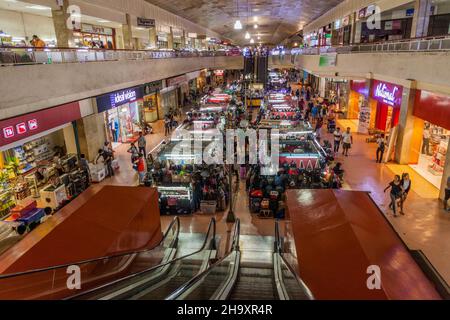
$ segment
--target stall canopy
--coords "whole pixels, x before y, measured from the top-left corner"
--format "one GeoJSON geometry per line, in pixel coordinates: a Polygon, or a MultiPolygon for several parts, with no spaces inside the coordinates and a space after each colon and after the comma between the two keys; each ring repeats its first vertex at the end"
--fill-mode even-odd
{"type": "Polygon", "coordinates": [[[430,282],[413,259],[407,248],[367,193],[337,190],[288,190],[287,195],[287,205],[292,225],[292,232],[295,242],[300,276],[309,287],[316,299],[362,299],[366,300],[411,299],[441,299],[430,282]],[[372,266],[380,266],[381,288],[370,290],[367,285],[370,274],[367,269],[372,266]]]}

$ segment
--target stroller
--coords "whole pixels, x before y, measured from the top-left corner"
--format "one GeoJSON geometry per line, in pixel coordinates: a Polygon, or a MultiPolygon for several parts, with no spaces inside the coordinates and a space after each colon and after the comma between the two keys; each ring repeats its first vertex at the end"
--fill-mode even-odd
{"type": "Polygon", "coordinates": [[[333,119],[328,121],[327,129],[329,133],[334,133],[334,132],[336,129],[336,121],[333,119]]]}

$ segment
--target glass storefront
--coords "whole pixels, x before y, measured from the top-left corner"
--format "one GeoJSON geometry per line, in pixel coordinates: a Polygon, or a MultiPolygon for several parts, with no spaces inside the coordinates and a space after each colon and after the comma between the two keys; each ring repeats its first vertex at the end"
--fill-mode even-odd
{"type": "Polygon", "coordinates": [[[139,110],[141,102],[136,101],[105,111],[105,119],[107,131],[107,135],[112,142],[114,147],[119,143],[130,143],[135,141],[138,137],[140,130],[141,132],[140,123],[140,117],[139,110]]]}
{"type": "Polygon", "coordinates": [[[81,26],[81,29],[73,33],[75,46],[80,47],[103,47],[107,49],[116,49],[115,40],[115,30],[112,28],[105,27],[88,24],[83,23],[81,26]]]}

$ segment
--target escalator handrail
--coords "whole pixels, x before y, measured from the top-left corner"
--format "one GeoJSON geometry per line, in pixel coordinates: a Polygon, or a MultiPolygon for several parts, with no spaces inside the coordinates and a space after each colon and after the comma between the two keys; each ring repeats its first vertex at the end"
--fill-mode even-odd
{"type": "Polygon", "coordinates": [[[163,243],[169,234],[170,230],[174,227],[175,223],[177,227],[175,242],[178,238],[180,230],[180,221],[179,217],[175,217],[171,222],[159,243],[154,247],[150,249],[146,249],[128,252],[107,256],[91,259],[75,262],[53,266],[42,268],[24,271],[10,274],[0,275],[0,280],[8,278],[16,277],[21,276],[53,270],[59,269],[66,268],[73,265],[81,265],[99,261],[122,257],[130,255],[142,253],[152,251],[163,243]]]}
{"type": "MultiPolygon", "coordinates": [[[[231,251],[226,254],[223,258],[219,260],[204,271],[202,273],[198,274],[192,278],[186,283],[168,296],[165,300],[175,300],[182,295],[209,274],[214,268],[218,266],[223,262],[227,260],[231,255],[235,253],[240,252],[239,246],[240,230],[240,219],[237,219],[234,228],[234,232],[232,246],[231,251]]],[[[222,288],[224,288],[230,284],[227,282],[222,285],[222,288]]],[[[239,269],[239,263],[235,263],[235,268],[239,269]]]]}
{"type": "Polygon", "coordinates": [[[169,265],[198,254],[204,250],[205,250],[208,244],[208,240],[212,231],[211,243],[210,241],[209,247],[212,251],[216,249],[215,241],[216,237],[216,222],[215,218],[211,218],[205,238],[201,248],[194,252],[184,256],[177,258],[171,260],[166,262],[149,268],[116,280],[110,282],[94,288],[88,290],[65,299],[63,300],[69,300],[76,299],[84,295],[93,293],[93,292],[115,285],[119,283],[133,278],[169,265]]]}
{"type": "MultiPolygon", "coordinates": [[[[293,268],[287,261],[283,254],[282,242],[279,227],[279,220],[275,220],[275,254],[277,254],[280,259],[281,263],[283,263],[289,271],[294,277],[299,285],[303,290],[309,300],[315,300],[314,296],[309,288],[293,268]]],[[[278,280],[280,280],[280,284],[284,286],[284,282],[282,278],[278,280]]]]}

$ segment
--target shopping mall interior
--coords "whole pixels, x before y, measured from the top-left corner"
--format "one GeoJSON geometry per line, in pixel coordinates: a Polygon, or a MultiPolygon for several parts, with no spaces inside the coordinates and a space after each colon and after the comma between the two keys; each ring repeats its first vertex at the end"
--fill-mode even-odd
{"type": "Polygon", "coordinates": [[[273,315],[270,303],[275,301],[354,300],[450,300],[450,0],[164,0],[0,0],[0,300],[140,300],[263,301],[265,307],[246,310],[253,315],[273,315]]]}

